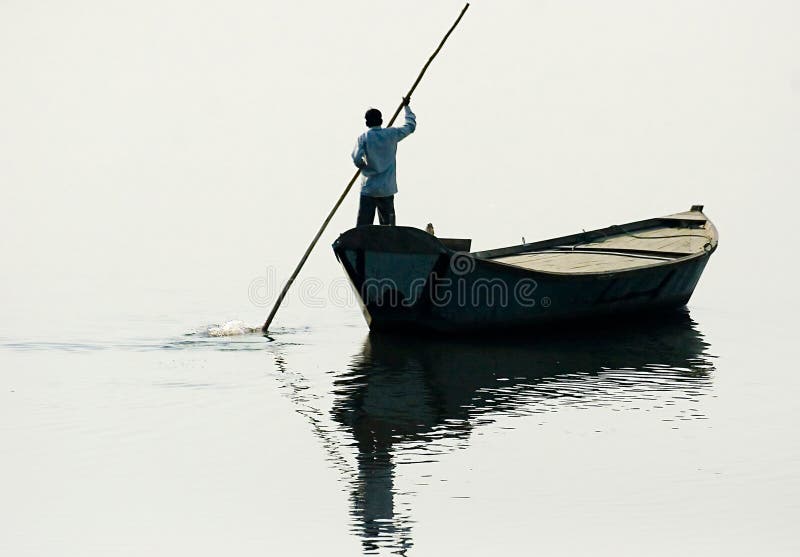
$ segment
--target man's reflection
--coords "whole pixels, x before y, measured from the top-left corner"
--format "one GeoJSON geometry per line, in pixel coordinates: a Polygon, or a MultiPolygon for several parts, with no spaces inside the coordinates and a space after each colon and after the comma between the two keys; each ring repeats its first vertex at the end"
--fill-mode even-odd
{"type": "Polygon", "coordinates": [[[384,545],[402,554],[411,545],[409,517],[398,511],[394,499],[397,493],[394,483],[396,460],[405,447],[422,445],[434,456],[444,439],[467,438],[476,424],[504,414],[533,411],[545,401],[582,399],[608,405],[621,396],[649,396],[660,391],[664,397],[708,386],[712,369],[705,342],[687,311],[659,316],[650,322],[597,330],[562,331],[548,336],[540,334],[503,339],[427,339],[415,337],[370,335],[346,372],[340,373],[335,383],[333,417],[353,435],[357,449],[358,472],[352,494],[352,511],[367,554],[384,545]]]}

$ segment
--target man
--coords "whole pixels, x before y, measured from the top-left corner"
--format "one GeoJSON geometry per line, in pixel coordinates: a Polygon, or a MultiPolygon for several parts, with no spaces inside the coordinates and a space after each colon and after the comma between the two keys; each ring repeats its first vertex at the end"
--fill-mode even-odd
{"type": "Polygon", "coordinates": [[[415,131],[416,125],[415,115],[409,107],[410,99],[404,97],[405,123],[402,127],[382,128],[382,113],[373,107],[366,112],[365,118],[368,131],[359,136],[352,157],[354,163],[363,173],[357,226],[369,225],[373,223],[377,207],[380,225],[395,225],[394,196],[397,192],[396,175],[396,157],[397,143],[415,131]]]}

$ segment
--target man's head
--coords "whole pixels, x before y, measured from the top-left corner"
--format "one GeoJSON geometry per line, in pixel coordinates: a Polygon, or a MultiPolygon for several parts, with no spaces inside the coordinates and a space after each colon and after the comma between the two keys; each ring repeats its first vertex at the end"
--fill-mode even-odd
{"type": "Polygon", "coordinates": [[[382,114],[378,109],[374,108],[370,108],[365,114],[366,127],[382,126],[382,114]]]}

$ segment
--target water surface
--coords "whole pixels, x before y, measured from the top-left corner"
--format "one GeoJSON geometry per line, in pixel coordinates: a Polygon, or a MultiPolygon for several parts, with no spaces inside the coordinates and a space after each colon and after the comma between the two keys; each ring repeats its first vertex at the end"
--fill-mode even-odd
{"type": "Polygon", "coordinates": [[[66,546],[83,555],[170,550],[204,555],[227,550],[243,555],[280,551],[414,555],[453,550],[479,554],[500,547],[512,553],[534,549],[561,554],[640,552],[665,555],[691,546],[706,554],[722,543],[734,553],[766,546],[787,555],[796,547],[791,518],[796,511],[798,449],[790,424],[797,407],[787,387],[795,380],[778,365],[756,371],[762,352],[740,344],[729,319],[696,308],[615,326],[498,337],[442,338],[368,334],[353,307],[343,323],[276,328],[269,338],[251,333],[214,337],[209,324],[160,338],[133,335],[94,343],[3,339],[2,415],[5,543],[19,554],[48,554],[66,546]]]}

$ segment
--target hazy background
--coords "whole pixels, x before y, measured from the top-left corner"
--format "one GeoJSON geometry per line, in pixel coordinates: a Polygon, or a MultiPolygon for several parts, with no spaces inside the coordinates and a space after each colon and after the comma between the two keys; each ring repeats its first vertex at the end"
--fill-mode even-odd
{"type": "MultiPolygon", "coordinates": [[[[17,2],[5,0],[0,8],[0,183],[3,193],[1,233],[3,249],[2,304],[19,309],[0,328],[41,325],[65,315],[73,324],[87,297],[112,292],[102,307],[148,312],[170,309],[148,306],[148,288],[171,289],[199,311],[207,299],[225,300],[235,317],[258,323],[266,312],[249,304],[246,287],[270,265],[287,275],[354,170],[348,156],[369,105],[391,112],[463,4],[456,1],[350,2],[17,2]]],[[[800,159],[800,42],[797,31],[800,6],[794,1],[612,2],[475,2],[413,97],[420,128],[400,147],[398,222],[421,227],[432,220],[439,234],[472,237],[480,249],[674,212],[702,202],[721,231],[721,249],[706,274],[737,282],[761,303],[796,300],[788,256],[778,261],[758,247],[789,237],[800,159]]],[[[340,275],[328,244],[354,223],[357,199],[354,191],[335,217],[308,266],[307,274],[340,275]]],[[[732,308],[743,301],[727,293],[724,301],[732,308]]],[[[705,290],[704,301],[719,294],[705,290]]]]}
{"type": "MultiPolygon", "coordinates": [[[[464,4],[454,0],[391,2],[27,1],[1,0],[0,5],[0,287],[1,447],[6,550],[19,554],[259,553],[303,543],[347,555],[360,549],[348,530],[349,503],[306,420],[263,374],[276,372],[265,352],[153,351],[194,330],[235,318],[258,326],[269,308],[252,303],[248,287],[261,276],[286,278],[354,170],[349,155],[369,105],[390,114],[464,4]],[[208,390],[173,389],[185,382],[208,390]]],[[[459,486],[444,496],[422,489],[414,505],[418,547],[448,551],[448,541],[488,523],[498,529],[478,538],[458,538],[474,548],[528,550],[526,512],[535,515],[544,550],[618,550],[618,525],[631,523],[629,550],[646,551],[793,554],[798,513],[796,367],[797,264],[792,247],[800,170],[800,2],[787,1],[477,1],[428,72],[413,98],[419,129],[399,147],[398,223],[421,227],[432,221],[441,236],[472,237],[474,249],[490,248],[685,210],[700,202],[720,230],[720,243],[689,306],[718,366],[700,411],[713,420],[685,423],[677,434],[656,429],[638,412],[555,412],[548,427],[517,420],[514,433],[500,426],[435,470],[459,486]],[[571,453],[527,469],[536,449],[556,455],[564,439],[578,440],[571,453]],[[593,438],[598,416],[612,433],[593,438]],[[497,455],[511,455],[508,468],[494,468],[497,455]],[[472,495],[462,507],[449,496],[472,495]]],[[[344,370],[361,350],[367,332],[357,308],[301,305],[294,291],[275,325],[296,328],[288,366],[310,376],[320,400],[329,405],[328,370],[344,370]]],[[[355,222],[357,195],[354,190],[335,217],[302,275],[329,284],[343,276],[328,246],[355,222]]],[[[429,468],[406,467],[402,481],[429,468]]]]}

